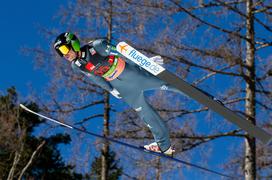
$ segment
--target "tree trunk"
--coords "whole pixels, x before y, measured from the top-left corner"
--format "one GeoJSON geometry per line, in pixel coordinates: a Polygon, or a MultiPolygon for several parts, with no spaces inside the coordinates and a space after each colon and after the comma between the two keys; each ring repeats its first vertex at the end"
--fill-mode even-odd
{"type": "MultiPolygon", "coordinates": [[[[105,141],[102,148],[102,154],[101,171],[101,180],[107,180],[109,169],[108,165],[109,149],[109,142],[107,141],[105,141]]],[[[109,137],[109,111],[110,107],[109,102],[109,95],[106,91],[104,94],[104,122],[103,135],[107,137],[108,135],[109,137]]]]}
{"type": "Polygon", "coordinates": [[[156,164],[157,162],[156,167],[156,180],[161,180],[161,168],[160,164],[161,166],[160,161],[160,157],[157,157],[156,162],[157,160],[156,164]]]}
{"type": "MultiPolygon", "coordinates": [[[[102,157],[101,176],[101,180],[107,180],[109,175],[108,159],[109,157],[109,147],[110,145],[108,141],[105,141],[103,145],[102,152],[102,157]]],[[[110,106],[109,97],[109,93],[105,91],[104,94],[104,124],[103,135],[107,137],[110,134],[109,129],[109,122],[110,106]]],[[[112,2],[113,1],[109,0],[109,5],[110,5],[108,17],[108,31],[107,38],[110,42],[111,38],[112,30],[112,2]]]]}
{"type": "MultiPolygon", "coordinates": [[[[254,28],[254,24],[253,5],[253,1],[251,0],[247,0],[246,5],[247,16],[246,23],[246,36],[247,38],[246,47],[246,93],[245,112],[247,116],[247,120],[251,121],[251,123],[256,124],[256,104],[255,97],[256,99],[255,90],[255,61],[254,28]]],[[[248,180],[255,180],[256,178],[256,140],[247,134],[247,138],[245,140],[245,165],[244,169],[245,179],[248,180]]]]}

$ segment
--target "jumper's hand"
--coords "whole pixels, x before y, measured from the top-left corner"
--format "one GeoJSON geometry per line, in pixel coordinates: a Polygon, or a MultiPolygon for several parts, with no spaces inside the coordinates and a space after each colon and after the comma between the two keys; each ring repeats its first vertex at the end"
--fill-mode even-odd
{"type": "Polygon", "coordinates": [[[161,65],[161,67],[164,63],[164,61],[162,57],[160,56],[153,56],[155,57],[151,57],[150,59],[159,65],[161,65]]]}
{"type": "Polygon", "coordinates": [[[121,97],[119,92],[115,89],[113,89],[113,90],[109,92],[115,97],[119,99],[123,98],[121,97]]]}

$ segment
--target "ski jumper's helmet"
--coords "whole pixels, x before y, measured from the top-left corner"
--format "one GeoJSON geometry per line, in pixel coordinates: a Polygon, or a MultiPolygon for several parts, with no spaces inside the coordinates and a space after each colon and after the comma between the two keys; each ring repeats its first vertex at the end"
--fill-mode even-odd
{"type": "Polygon", "coordinates": [[[54,47],[57,52],[60,56],[64,56],[65,55],[72,49],[76,52],[79,52],[80,50],[80,44],[79,40],[74,34],[69,32],[67,32],[60,34],[56,39],[54,45],[54,47]]]}

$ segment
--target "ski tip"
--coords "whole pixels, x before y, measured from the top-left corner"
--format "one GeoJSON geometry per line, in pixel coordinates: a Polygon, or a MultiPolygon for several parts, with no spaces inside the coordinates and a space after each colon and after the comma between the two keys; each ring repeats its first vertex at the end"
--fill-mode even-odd
{"type": "Polygon", "coordinates": [[[27,108],[22,104],[19,105],[19,106],[24,109],[26,110],[27,108]]]}

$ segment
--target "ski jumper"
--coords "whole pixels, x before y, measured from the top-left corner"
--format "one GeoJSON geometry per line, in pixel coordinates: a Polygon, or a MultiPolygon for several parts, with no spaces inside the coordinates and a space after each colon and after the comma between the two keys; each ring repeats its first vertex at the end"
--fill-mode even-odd
{"type": "Polygon", "coordinates": [[[81,57],[80,57],[72,62],[72,67],[88,76],[93,83],[110,92],[115,89],[119,92],[123,100],[138,113],[138,114],[151,131],[162,152],[166,151],[171,146],[168,129],[165,123],[159,115],[146,100],[144,94],[145,91],[158,89],[165,90],[171,90],[183,94],[183,93],[164,82],[148,72],[135,65],[117,52],[114,47],[107,43],[106,39],[99,39],[89,43],[81,48],[81,57]]]}

